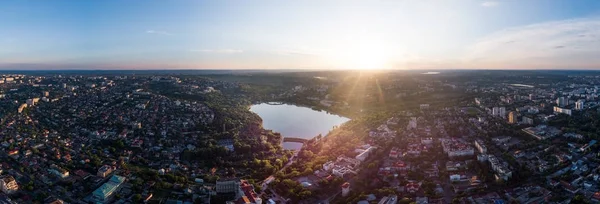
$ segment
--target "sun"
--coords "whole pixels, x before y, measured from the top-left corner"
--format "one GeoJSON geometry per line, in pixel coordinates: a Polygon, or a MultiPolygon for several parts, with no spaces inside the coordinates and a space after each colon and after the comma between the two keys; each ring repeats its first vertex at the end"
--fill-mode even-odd
{"type": "Polygon", "coordinates": [[[367,49],[365,50],[361,50],[353,57],[354,59],[352,64],[354,64],[355,65],[357,69],[364,69],[368,70],[375,69],[384,69],[388,59],[387,60],[386,52],[385,54],[382,50],[374,49],[367,49]]]}
{"type": "Polygon", "coordinates": [[[371,42],[367,43],[363,42],[354,45],[346,46],[342,48],[337,49],[333,57],[335,63],[344,68],[350,69],[373,70],[380,69],[384,69],[388,68],[390,57],[389,52],[383,44],[379,43],[371,42]]]}

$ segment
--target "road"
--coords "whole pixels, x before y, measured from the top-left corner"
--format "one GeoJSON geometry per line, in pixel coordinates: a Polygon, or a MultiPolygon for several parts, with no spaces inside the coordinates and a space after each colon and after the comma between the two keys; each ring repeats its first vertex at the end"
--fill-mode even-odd
{"type": "MultiPolygon", "coordinates": [[[[293,164],[294,160],[298,153],[297,151],[296,151],[285,165],[281,169],[260,182],[263,192],[262,194],[268,190],[268,184],[275,179],[274,175],[279,172],[283,171],[287,168],[293,164]]],[[[278,195],[276,192],[272,191],[271,191],[277,198],[277,199],[281,201],[285,201],[286,199],[278,195]]]]}
{"type": "Polygon", "coordinates": [[[338,192],[329,197],[325,199],[320,201],[319,203],[322,204],[320,203],[325,204],[329,204],[331,200],[337,196],[337,195],[341,193],[341,191],[338,191],[338,192]]]}

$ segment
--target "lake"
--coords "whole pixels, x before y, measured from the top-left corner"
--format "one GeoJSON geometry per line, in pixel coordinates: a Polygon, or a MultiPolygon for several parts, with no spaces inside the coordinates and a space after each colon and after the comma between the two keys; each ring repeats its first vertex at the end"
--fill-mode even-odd
{"type": "Polygon", "coordinates": [[[511,84],[509,85],[520,87],[534,88],[534,86],[533,85],[521,84],[511,84]]]}
{"type": "MultiPolygon", "coordinates": [[[[277,132],[281,133],[283,137],[292,137],[310,139],[320,134],[324,137],[334,126],[338,126],[351,119],[321,111],[317,111],[310,108],[286,104],[278,105],[264,104],[252,105],[250,110],[260,116],[263,121],[263,127],[277,132]]],[[[288,142],[284,142],[282,146],[286,149],[300,149],[302,145],[301,143],[288,142]]]]}

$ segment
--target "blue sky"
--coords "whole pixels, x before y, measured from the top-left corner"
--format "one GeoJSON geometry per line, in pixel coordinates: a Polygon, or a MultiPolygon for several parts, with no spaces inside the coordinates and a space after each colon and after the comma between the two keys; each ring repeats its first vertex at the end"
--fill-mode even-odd
{"type": "Polygon", "coordinates": [[[600,5],[600,1],[590,0],[569,1],[565,0],[490,1],[465,0],[449,1],[395,1],[391,0],[357,1],[348,0],[342,1],[221,1],[175,0],[171,1],[127,0],[78,1],[74,0],[0,0],[0,68],[5,69],[207,69],[277,69],[281,68],[352,69],[485,68],[600,69],[600,5]]]}

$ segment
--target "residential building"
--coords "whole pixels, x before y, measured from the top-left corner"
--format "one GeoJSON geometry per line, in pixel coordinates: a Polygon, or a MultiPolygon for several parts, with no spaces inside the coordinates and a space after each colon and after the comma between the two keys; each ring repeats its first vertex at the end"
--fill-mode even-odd
{"type": "Polygon", "coordinates": [[[346,166],[340,166],[342,167],[337,167],[332,170],[332,174],[339,177],[344,178],[344,176],[348,174],[348,173],[357,174],[353,169],[346,166]]]}
{"type": "Polygon", "coordinates": [[[493,107],[492,110],[492,116],[501,117],[503,118],[506,117],[506,111],[505,107],[493,107]]]}
{"type": "Polygon", "coordinates": [[[522,130],[526,133],[534,137],[539,140],[543,140],[554,137],[560,134],[561,132],[560,130],[554,127],[543,125],[537,125],[539,126],[525,128],[522,130]]]}
{"type": "Polygon", "coordinates": [[[556,103],[558,107],[563,107],[568,105],[568,98],[566,97],[560,97],[556,99],[556,103]]]}
{"type": "Polygon", "coordinates": [[[487,152],[487,148],[482,140],[476,140],[475,143],[476,148],[478,149],[481,154],[486,154],[487,152]]]}
{"type": "Polygon", "coordinates": [[[108,165],[106,165],[102,166],[99,170],[98,169],[97,176],[104,178],[109,175],[110,175],[110,174],[113,170],[113,168],[112,167],[108,165]]]}
{"type": "Polygon", "coordinates": [[[425,138],[421,138],[421,143],[425,145],[429,145],[433,144],[433,138],[429,137],[425,138]]]}
{"type": "Polygon", "coordinates": [[[35,105],[35,101],[34,103],[33,99],[27,99],[26,102],[27,105],[30,106],[34,106],[35,105]]]}
{"type": "Polygon", "coordinates": [[[406,153],[410,155],[417,156],[419,156],[420,155],[422,150],[422,146],[419,144],[410,144],[407,146],[407,150],[406,153]]]}
{"type": "Polygon", "coordinates": [[[572,111],[571,109],[563,108],[555,106],[554,109],[554,113],[560,114],[559,113],[570,115],[572,115],[572,111]]]}
{"type": "Polygon", "coordinates": [[[534,124],[534,120],[531,118],[523,116],[522,119],[522,123],[525,124],[532,125],[534,124]]]}
{"type": "Polygon", "coordinates": [[[508,164],[507,163],[500,160],[500,159],[493,155],[489,155],[488,157],[488,161],[489,161],[493,170],[496,174],[495,175],[496,179],[508,180],[511,176],[512,178],[512,172],[509,168],[508,164]]]}
{"type": "Polygon", "coordinates": [[[418,204],[428,204],[428,197],[418,197],[414,200],[416,200],[415,203],[418,204]]]}
{"type": "Polygon", "coordinates": [[[478,154],[477,156],[477,160],[480,162],[484,162],[488,160],[488,155],[486,154],[478,154]]]}
{"type": "Polygon", "coordinates": [[[65,178],[69,176],[69,171],[66,170],[62,168],[57,166],[57,165],[52,164],[50,167],[50,169],[48,171],[56,176],[61,178],[65,178]]]}
{"type": "Polygon", "coordinates": [[[356,156],[355,159],[356,159],[362,162],[363,161],[367,159],[371,152],[372,152],[377,148],[373,147],[368,147],[368,148],[356,156]]]}
{"type": "Polygon", "coordinates": [[[217,193],[237,193],[239,187],[241,183],[239,179],[231,179],[227,180],[220,180],[216,182],[216,184],[215,189],[217,193]]]}
{"type": "Polygon", "coordinates": [[[379,204],[396,204],[398,201],[398,196],[396,195],[391,195],[393,194],[386,196],[381,199],[378,203],[379,204]]]}
{"type": "Polygon", "coordinates": [[[342,196],[345,197],[349,194],[350,188],[350,183],[347,182],[345,183],[341,186],[342,190],[342,196]]]}
{"type": "Polygon", "coordinates": [[[394,159],[398,158],[398,157],[400,153],[397,147],[393,147],[390,151],[390,152],[388,156],[389,158],[393,158],[394,159]]]}
{"type": "Polygon", "coordinates": [[[583,100],[579,100],[575,102],[575,110],[583,110],[584,108],[584,102],[583,100]]]}
{"type": "Polygon", "coordinates": [[[259,195],[255,192],[254,187],[253,185],[249,184],[247,180],[242,180],[240,181],[239,192],[240,196],[235,203],[254,204],[262,204],[262,200],[259,195]]]}
{"type": "Polygon", "coordinates": [[[407,126],[407,130],[416,129],[418,127],[417,118],[415,117],[411,117],[411,120],[409,122],[407,126]]]}
{"type": "Polygon", "coordinates": [[[443,151],[450,157],[467,156],[475,155],[474,154],[474,148],[467,143],[463,141],[455,139],[443,139],[442,142],[443,151]]]}
{"type": "Polygon", "coordinates": [[[592,140],[587,144],[586,144],[578,149],[582,152],[585,152],[586,151],[595,144],[598,142],[596,140],[592,140]]]}
{"type": "Polygon", "coordinates": [[[92,197],[96,202],[101,203],[108,203],[114,194],[121,186],[124,182],[125,181],[125,177],[117,176],[118,175],[113,175],[108,181],[98,188],[92,193],[92,197]]]}
{"type": "Polygon", "coordinates": [[[0,177],[0,190],[5,193],[8,194],[10,194],[16,192],[19,188],[19,187],[16,181],[12,176],[8,175],[6,176],[0,177]]]}
{"type": "Polygon", "coordinates": [[[517,112],[515,111],[510,111],[508,115],[509,116],[508,118],[508,122],[511,124],[516,124],[518,121],[517,116],[517,112]]]}
{"type": "Polygon", "coordinates": [[[323,170],[328,171],[326,172],[331,172],[335,166],[335,163],[333,161],[329,161],[323,164],[323,170]]]}
{"type": "Polygon", "coordinates": [[[18,113],[22,113],[23,110],[29,106],[25,103],[23,104],[21,104],[18,108],[18,113]]]}
{"type": "Polygon", "coordinates": [[[420,184],[416,182],[412,181],[409,181],[405,186],[405,192],[412,193],[416,193],[420,188],[420,184]]]}

